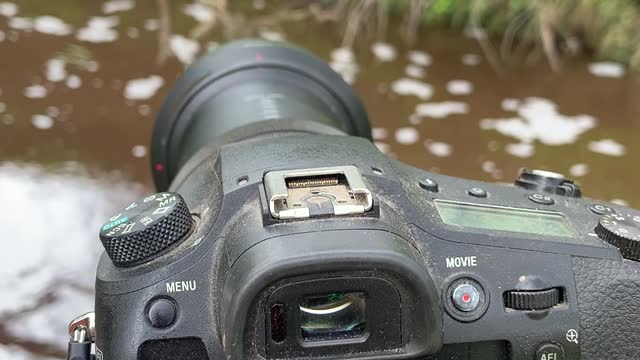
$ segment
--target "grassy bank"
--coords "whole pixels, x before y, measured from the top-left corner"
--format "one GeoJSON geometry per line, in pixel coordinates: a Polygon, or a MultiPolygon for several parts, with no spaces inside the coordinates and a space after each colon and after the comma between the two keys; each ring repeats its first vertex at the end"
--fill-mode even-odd
{"type": "Polygon", "coordinates": [[[567,53],[586,52],[598,59],[618,61],[640,70],[640,0],[451,0],[383,0],[392,13],[408,14],[409,18],[416,16],[415,12],[419,11],[419,17],[423,23],[457,29],[463,29],[471,26],[484,29],[492,39],[501,40],[501,48],[517,47],[521,43],[537,45],[544,50],[552,66],[556,67],[560,56],[567,53]]]}

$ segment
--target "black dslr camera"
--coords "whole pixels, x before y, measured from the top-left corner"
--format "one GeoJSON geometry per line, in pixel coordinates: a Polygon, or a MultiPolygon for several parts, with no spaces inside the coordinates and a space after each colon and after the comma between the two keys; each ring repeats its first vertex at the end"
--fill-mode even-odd
{"type": "Polygon", "coordinates": [[[159,192],[126,206],[100,229],[100,238],[106,250],[97,269],[95,312],[79,317],[70,324],[69,358],[107,360],[336,359],[522,359],[553,360],[640,359],[640,211],[583,198],[579,186],[556,173],[524,169],[512,187],[428,173],[383,156],[372,143],[366,111],[350,87],[322,61],[299,49],[281,44],[249,40],[225,45],[190,68],[178,82],[161,110],[153,135],[151,168],[159,192]],[[88,354],[95,340],[95,355],[88,354]]]}

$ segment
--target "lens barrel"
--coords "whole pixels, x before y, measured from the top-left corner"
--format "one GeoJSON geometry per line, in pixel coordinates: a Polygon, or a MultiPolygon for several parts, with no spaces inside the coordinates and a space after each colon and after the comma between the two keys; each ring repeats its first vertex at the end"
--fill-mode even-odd
{"type": "Polygon", "coordinates": [[[303,50],[285,44],[256,40],[243,40],[230,43],[208,54],[185,72],[167,98],[156,121],[151,146],[152,171],[156,187],[160,190],[166,190],[181,167],[201,148],[212,142],[222,144],[246,140],[267,134],[284,135],[295,133],[340,134],[370,138],[370,127],[366,111],[351,87],[322,60],[303,50]]]}

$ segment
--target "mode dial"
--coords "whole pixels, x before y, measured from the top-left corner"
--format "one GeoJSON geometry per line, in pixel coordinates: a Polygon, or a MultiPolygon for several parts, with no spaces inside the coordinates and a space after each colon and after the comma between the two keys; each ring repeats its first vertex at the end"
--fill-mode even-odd
{"type": "Polygon", "coordinates": [[[564,178],[562,174],[541,170],[531,169],[523,169],[515,183],[515,185],[526,189],[538,191],[543,191],[563,196],[578,198],[582,197],[581,188],[572,181],[564,178]]]}
{"type": "Polygon", "coordinates": [[[601,218],[598,225],[595,230],[597,235],[603,240],[617,247],[624,258],[631,260],[640,261],[640,215],[620,214],[608,214],[601,218]]]}
{"type": "Polygon", "coordinates": [[[181,196],[176,193],[164,192],[153,195],[132,203],[101,227],[100,238],[106,252],[116,266],[125,267],[137,265],[149,261],[158,256],[165,250],[185,237],[189,232],[193,224],[190,212],[181,196]]]}
{"type": "Polygon", "coordinates": [[[560,288],[550,288],[552,289],[529,291],[521,291],[517,290],[504,292],[504,303],[505,307],[517,310],[540,310],[550,308],[562,302],[562,293],[560,288]]]}

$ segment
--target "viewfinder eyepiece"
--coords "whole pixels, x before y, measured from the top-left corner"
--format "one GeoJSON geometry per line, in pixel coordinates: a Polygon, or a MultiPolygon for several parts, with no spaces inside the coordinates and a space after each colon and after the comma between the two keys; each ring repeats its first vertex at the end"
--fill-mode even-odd
{"type": "Polygon", "coordinates": [[[303,340],[307,342],[340,340],[342,339],[364,337],[366,334],[366,301],[365,294],[360,292],[347,293],[337,292],[321,296],[315,296],[303,298],[299,305],[300,317],[300,329],[303,340]]]}

